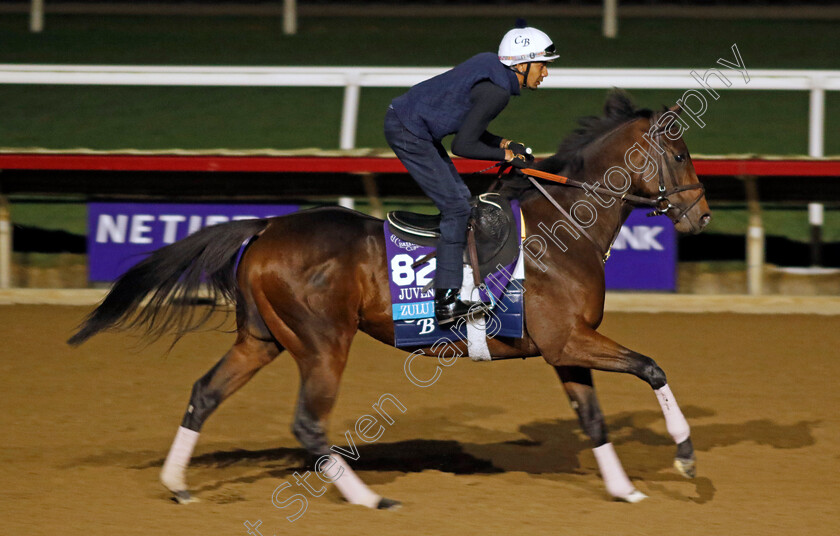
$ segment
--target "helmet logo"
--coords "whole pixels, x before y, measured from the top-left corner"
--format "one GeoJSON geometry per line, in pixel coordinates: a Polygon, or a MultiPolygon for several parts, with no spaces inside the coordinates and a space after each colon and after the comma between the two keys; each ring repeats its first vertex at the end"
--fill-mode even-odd
{"type": "Polygon", "coordinates": [[[536,57],[536,54],[532,52],[530,54],[530,58],[533,59],[536,57]]]}
{"type": "Polygon", "coordinates": [[[530,39],[526,37],[520,35],[515,38],[514,41],[515,44],[519,44],[523,46],[528,46],[530,43],[530,39]]]}

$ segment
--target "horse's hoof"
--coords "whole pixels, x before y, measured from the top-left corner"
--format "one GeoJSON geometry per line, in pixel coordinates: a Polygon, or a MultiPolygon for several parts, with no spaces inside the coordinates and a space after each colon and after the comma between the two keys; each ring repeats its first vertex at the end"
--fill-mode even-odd
{"type": "Polygon", "coordinates": [[[173,500],[179,504],[188,504],[192,503],[199,502],[199,500],[191,495],[186,489],[181,491],[173,492],[173,500]]]}
{"type": "Polygon", "coordinates": [[[688,459],[676,457],[674,461],[674,466],[678,472],[682,475],[687,478],[694,478],[696,475],[696,459],[692,458],[688,459]]]}
{"type": "Polygon", "coordinates": [[[382,497],[377,505],[377,509],[382,510],[396,510],[402,507],[401,502],[382,497]]]}
{"type": "Polygon", "coordinates": [[[635,490],[626,496],[622,497],[616,497],[616,500],[629,503],[637,503],[649,497],[647,495],[637,490],[635,490]]]}

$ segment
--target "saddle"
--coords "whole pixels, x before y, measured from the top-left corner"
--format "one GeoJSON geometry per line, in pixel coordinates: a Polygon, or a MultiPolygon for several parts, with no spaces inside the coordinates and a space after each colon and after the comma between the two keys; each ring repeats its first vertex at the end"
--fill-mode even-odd
{"type": "MultiPolygon", "coordinates": [[[[496,193],[485,193],[471,199],[472,211],[468,226],[464,262],[472,267],[477,286],[490,274],[497,271],[499,265],[505,266],[516,260],[519,252],[519,237],[509,199],[496,193]]],[[[387,213],[387,220],[394,235],[401,239],[418,245],[436,247],[440,234],[440,215],[426,215],[403,211],[395,211],[387,213]]],[[[434,252],[416,262],[415,266],[425,263],[433,257],[434,252]]]]}

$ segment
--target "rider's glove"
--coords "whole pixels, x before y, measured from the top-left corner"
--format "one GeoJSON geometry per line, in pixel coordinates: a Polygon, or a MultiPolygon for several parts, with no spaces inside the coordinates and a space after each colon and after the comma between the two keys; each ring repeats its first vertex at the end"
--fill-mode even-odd
{"type": "Polygon", "coordinates": [[[515,142],[510,142],[507,148],[516,156],[522,156],[526,161],[530,162],[534,160],[534,158],[531,152],[530,148],[528,148],[523,144],[515,142]]]}

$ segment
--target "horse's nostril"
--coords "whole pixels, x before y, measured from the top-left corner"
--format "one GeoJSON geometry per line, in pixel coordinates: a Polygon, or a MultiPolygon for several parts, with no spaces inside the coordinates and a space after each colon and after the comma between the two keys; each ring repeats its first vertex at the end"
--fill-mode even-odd
{"type": "Polygon", "coordinates": [[[707,226],[711,219],[711,215],[709,214],[704,214],[700,219],[701,228],[707,226]]]}

